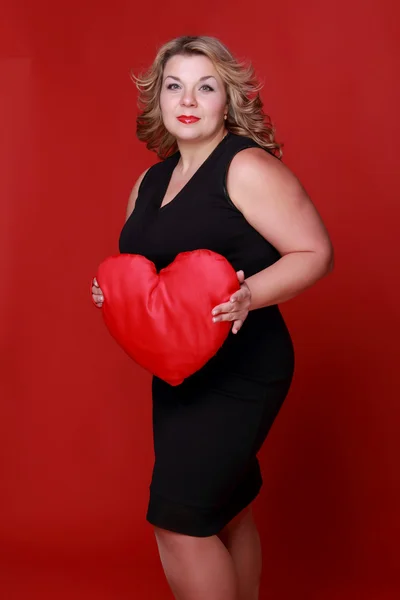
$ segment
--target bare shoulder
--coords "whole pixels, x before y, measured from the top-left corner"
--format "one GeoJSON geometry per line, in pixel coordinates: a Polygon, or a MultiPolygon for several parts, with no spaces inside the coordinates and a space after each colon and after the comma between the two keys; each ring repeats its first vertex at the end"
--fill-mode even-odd
{"type": "Polygon", "coordinates": [[[151,167],[149,167],[141,173],[135,182],[131,191],[128,201],[126,212],[126,221],[133,211],[135,206],[139,188],[146,174],[151,167]]]}
{"type": "Polygon", "coordinates": [[[231,161],[226,183],[227,191],[232,201],[248,222],[283,255],[291,252],[314,251],[331,260],[332,248],[328,233],[316,208],[298,178],[283,162],[261,148],[249,148],[238,152],[231,161]]]}
{"type": "MultiPolygon", "coordinates": [[[[227,179],[227,190],[232,200],[241,211],[243,201],[246,202],[246,198],[254,197],[261,192],[264,200],[269,196],[272,198],[277,198],[276,192],[283,192],[286,197],[288,193],[291,196],[306,195],[305,191],[301,183],[292,171],[280,160],[268,152],[261,148],[247,148],[238,152],[232,159],[228,172],[227,179]],[[249,194],[251,190],[253,194],[249,194]]],[[[278,195],[282,199],[282,193],[278,195]]]]}

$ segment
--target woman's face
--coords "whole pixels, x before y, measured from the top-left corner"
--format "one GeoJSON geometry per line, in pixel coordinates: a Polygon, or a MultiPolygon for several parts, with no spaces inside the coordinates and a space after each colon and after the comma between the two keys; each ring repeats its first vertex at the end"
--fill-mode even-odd
{"type": "Polygon", "coordinates": [[[163,122],[166,128],[177,140],[188,141],[203,139],[213,136],[224,127],[224,114],[227,110],[227,97],[224,85],[213,64],[205,55],[192,55],[188,56],[176,55],[169,59],[164,68],[160,100],[160,105],[163,122]],[[195,117],[196,119],[188,120],[183,117],[195,117]]]}

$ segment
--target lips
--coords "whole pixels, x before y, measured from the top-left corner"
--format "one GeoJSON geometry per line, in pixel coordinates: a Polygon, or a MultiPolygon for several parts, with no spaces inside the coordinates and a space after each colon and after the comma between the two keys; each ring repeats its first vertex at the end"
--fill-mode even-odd
{"type": "Polygon", "coordinates": [[[180,122],[187,124],[194,123],[200,120],[200,119],[194,116],[188,116],[182,115],[177,117],[180,122]]]}

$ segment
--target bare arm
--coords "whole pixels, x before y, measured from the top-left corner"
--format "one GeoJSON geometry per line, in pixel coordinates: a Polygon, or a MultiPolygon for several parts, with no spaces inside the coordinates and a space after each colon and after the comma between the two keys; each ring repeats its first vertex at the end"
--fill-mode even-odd
{"type": "Polygon", "coordinates": [[[138,195],[138,191],[141,183],[143,179],[150,167],[149,168],[142,172],[141,174],[136,181],[131,191],[128,201],[126,212],[126,219],[124,220],[127,220],[133,211],[135,206],[136,200],[138,195]]]}
{"type": "MultiPolygon", "coordinates": [[[[134,209],[140,185],[148,169],[146,169],[138,178],[135,183],[130,194],[127,206],[126,213],[126,220],[128,219],[134,209]]],[[[92,282],[92,300],[97,307],[101,308],[104,300],[103,293],[98,284],[98,283],[95,277],[92,282]]]]}
{"type": "Polygon", "coordinates": [[[311,286],[333,269],[333,248],[327,231],[314,205],[299,181],[291,171],[281,162],[261,149],[251,148],[242,151],[235,156],[228,171],[227,186],[228,192],[233,202],[252,226],[279,251],[281,257],[276,263],[245,280],[251,292],[251,301],[250,310],[283,302],[297,295],[311,286]]]}

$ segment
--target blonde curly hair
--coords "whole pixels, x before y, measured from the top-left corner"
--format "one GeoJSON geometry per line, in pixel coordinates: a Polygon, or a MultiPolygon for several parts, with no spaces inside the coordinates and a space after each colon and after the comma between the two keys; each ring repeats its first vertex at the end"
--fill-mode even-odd
{"type": "Polygon", "coordinates": [[[131,77],[139,91],[138,106],[140,113],[137,118],[137,136],[139,140],[145,142],[148,149],[156,152],[159,158],[164,159],[178,150],[175,138],[165,128],[162,120],[159,102],[164,67],[169,58],[176,55],[204,55],[211,60],[225,85],[229,107],[227,119],[225,123],[227,129],[232,133],[252,138],[258,144],[279,158],[283,156],[282,145],[275,141],[275,129],[269,116],[262,111],[263,103],[259,95],[262,85],[256,79],[253,66],[249,63],[237,60],[219,39],[208,36],[183,36],[172,39],[160,47],[152,65],[144,72],[137,76],[131,71],[131,77]]]}

